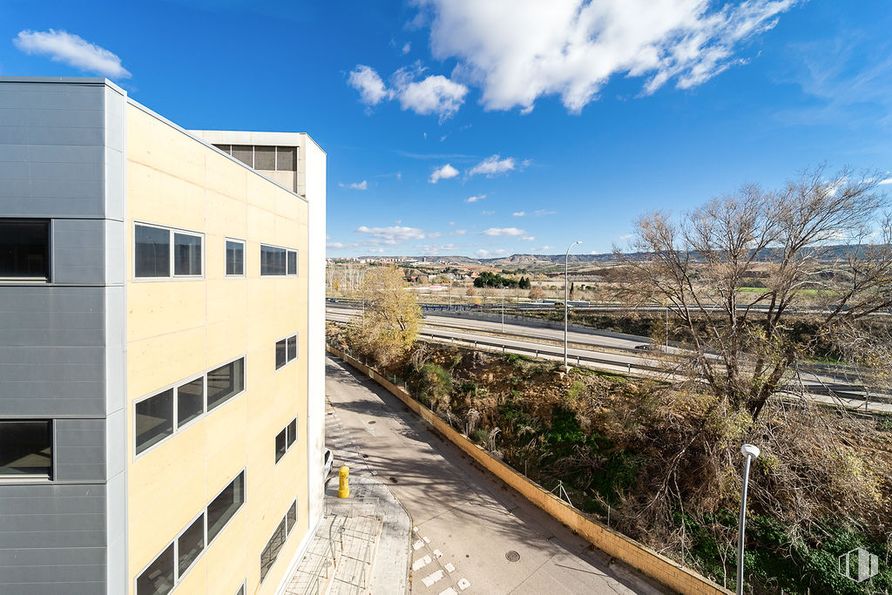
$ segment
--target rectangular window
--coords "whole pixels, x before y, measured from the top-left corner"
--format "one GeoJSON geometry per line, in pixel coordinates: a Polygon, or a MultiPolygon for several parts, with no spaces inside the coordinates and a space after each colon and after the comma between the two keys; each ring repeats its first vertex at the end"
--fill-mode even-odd
{"type": "Polygon", "coordinates": [[[287,360],[291,361],[297,358],[297,336],[292,336],[287,339],[287,360]]]}
{"type": "Polygon", "coordinates": [[[245,586],[246,585],[242,584],[236,593],[236,595],[244,595],[246,594],[245,590],[245,586]]]}
{"type": "Polygon", "coordinates": [[[241,472],[207,507],[207,540],[210,544],[244,502],[244,472],[241,472]]]}
{"type": "Polygon", "coordinates": [[[175,582],[174,545],[172,542],[152,563],[137,579],[137,595],[164,595],[170,592],[174,587],[175,582]]]}
{"type": "Polygon", "coordinates": [[[49,280],[49,222],[45,220],[22,220],[0,219],[0,278],[49,280]]]}
{"type": "Polygon", "coordinates": [[[137,403],[136,408],[135,430],[136,436],[136,454],[140,453],[162,440],[173,433],[173,389],[169,389],[137,403]]]}
{"type": "Polygon", "coordinates": [[[50,477],[52,468],[52,423],[48,421],[0,421],[0,476],[27,476],[50,477]]]}
{"type": "Polygon", "coordinates": [[[288,511],[286,515],[286,530],[288,536],[295,526],[297,521],[296,499],[292,504],[288,511]]]}
{"type": "Polygon", "coordinates": [[[235,361],[208,372],[207,377],[207,407],[209,411],[239,393],[244,389],[244,358],[235,361]]]}
{"type": "Polygon", "coordinates": [[[287,536],[286,527],[286,519],[283,518],[265,547],[261,555],[260,568],[260,580],[263,581],[274,563],[281,549],[285,542],[287,536]]]}
{"type": "Polygon", "coordinates": [[[202,273],[202,238],[199,236],[176,232],[174,234],[174,274],[178,276],[200,276],[202,273]]]}
{"type": "Polygon", "coordinates": [[[287,427],[287,445],[289,449],[292,446],[296,440],[297,436],[297,420],[295,417],[290,423],[287,427]]]}
{"type": "Polygon", "coordinates": [[[204,412],[204,377],[202,377],[182,385],[177,388],[177,428],[181,427],[190,421],[196,418],[204,412]]]}
{"type": "Polygon", "coordinates": [[[276,369],[283,367],[287,362],[287,343],[285,339],[276,342],[276,346],[275,361],[276,369]]]}
{"type": "Polygon", "coordinates": [[[245,246],[244,242],[233,240],[226,240],[226,275],[231,276],[240,276],[244,275],[244,254],[245,246]]]}
{"type": "Polygon", "coordinates": [[[296,171],[296,147],[277,147],[276,154],[277,163],[275,168],[279,171],[296,171]]]}
{"type": "Polygon", "coordinates": [[[136,225],[135,232],[135,277],[170,277],[170,230],[140,225],[136,225]]]}
{"type": "Polygon", "coordinates": [[[253,146],[247,145],[231,145],[231,155],[249,167],[254,167],[253,158],[253,146]]]}
{"type": "Polygon", "coordinates": [[[297,275],[297,251],[287,250],[287,275],[297,275]]]}
{"type": "Polygon", "coordinates": [[[282,431],[278,433],[275,439],[275,461],[277,462],[283,457],[287,450],[287,433],[285,428],[282,431]]]}
{"type": "Polygon", "coordinates": [[[271,171],[275,170],[276,164],[276,149],[272,146],[254,146],[254,169],[261,170],[271,171]]]}
{"type": "Polygon", "coordinates": [[[178,572],[178,577],[182,577],[189,568],[201,553],[204,548],[204,512],[202,515],[191,524],[180,536],[177,540],[178,572]]]}
{"type": "Polygon", "coordinates": [[[261,276],[280,276],[286,274],[286,249],[265,245],[261,245],[261,276]]]}

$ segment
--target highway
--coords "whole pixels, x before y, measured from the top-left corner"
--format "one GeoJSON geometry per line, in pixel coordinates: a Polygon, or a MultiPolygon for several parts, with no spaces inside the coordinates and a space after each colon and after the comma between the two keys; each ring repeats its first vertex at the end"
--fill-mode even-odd
{"type": "MultiPolygon", "coordinates": [[[[514,318],[512,322],[470,319],[428,313],[425,317],[420,333],[421,337],[428,340],[471,346],[481,349],[521,354],[549,360],[563,360],[563,330],[518,324],[514,318]]],[[[666,370],[666,361],[650,356],[650,352],[639,348],[650,344],[649,338],[593,330],[589,332],[568,332],[568,356],[571,364],[617,373],[668,380],[673,380],[671,370],[666,370]]],[[[848,380],[823,373],[803,372],[801,378],[804,387],[812,400],[829,404],[839,404],[852,409],[865,409],[864,389],[848,380]]],[[[329,304],[326,319],[333,321],[346,322],[361,312],[354,308],[329,304]]],[[[892,413],[892,402],[876,403],[868,400],[869,410],[892,413]]],[[[668,352],[679,351],[670,347],[668,352]]],[[[531,320],[529,324],[538,324],[531,320]]]]}

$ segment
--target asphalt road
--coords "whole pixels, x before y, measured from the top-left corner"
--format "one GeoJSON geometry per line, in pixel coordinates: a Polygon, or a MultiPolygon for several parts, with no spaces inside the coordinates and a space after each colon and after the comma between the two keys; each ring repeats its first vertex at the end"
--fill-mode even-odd
{"type": "MultiPolygon", "coordinates": [[[[436,340],[494,347],[503,345],[507,351],[532,355],[545,359],[562,359],[563,331],[554,329],[428,314],[421,329],[423,335],[436,340]]],[[[649,342],[648,338],[594,330],[590,333],[568,332],[569,349],[568,354],[571,363],[608,371],[671,379],[660,361],[648,356],[648,352],[634,349],[649,342]]],[[[802,371],[801,379],[808,396],[814,401],[832,405],[839,404],[852,409],[864,408],[864,389],[845,379],[824,374],[802,371]]],[[[359,313],[357,309],[328,306],[326,319],[345,322],[359,313]]],[[[870,410],[892,413],[892,403],[870,401],[870,410]]],[[[888,400],[888,395],[882,395],[883,400],[888,400]]]]}
{"type": "Polygon", "coordinates": [[[350,367],[330,359],[327,363],[326,396],[343,429],[352,435],[355,451],[342,455],[356,467],[351,473],[367,473],[386,483],[412,517],[414,527],[411,581],[411,593],[450,595],[457,593],[517,594],[638,593],[659,593],[660,589],[618,561],[612,560],[482,471],[453,446],[435,434],[400,401],[364,377],[353,373],[350,367]]]}

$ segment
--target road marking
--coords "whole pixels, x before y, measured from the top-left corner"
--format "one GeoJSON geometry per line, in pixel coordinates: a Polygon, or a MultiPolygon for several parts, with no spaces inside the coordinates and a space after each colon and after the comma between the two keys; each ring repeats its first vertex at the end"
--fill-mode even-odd
{"type": "Polygon", "coordinates": [[[458,585],[461,590],[463,591],[467,589],[471,586],[470,583],[467,579],[463,578],[458,581],[458,585]]]}
{"type": "Polygon", "coordinates": [[[443,570],[438,570],[433,573],[422,579],[422,581],[427,587],[431,587],[435,583],[442,579],[445,576],[443,570]]]}
{"type": "Polygon", "coordinates": [[[420,539],[413,543],[413,550],[418,550],[425,545],[424,541],[420,539]]]}
{"type": "Polygon", "coordinates": [[[454,588],[450,587],[445,590],[439,593],[439,595],[457,595],[458,591],[457,593],[454,588]]]}
{"type": "Polygon", "coordinates": [[[428,564],[432,562],[431,556],[427,555],[415,561],[412,566],[412,571],[416,571],[422,568],[428,564]]]}

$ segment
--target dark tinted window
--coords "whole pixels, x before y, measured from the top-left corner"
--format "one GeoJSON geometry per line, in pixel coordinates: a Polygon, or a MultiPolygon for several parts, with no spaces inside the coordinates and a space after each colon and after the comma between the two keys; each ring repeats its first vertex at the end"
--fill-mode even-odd
{"type": "Polygon", "coordinates": [[[209,505],[207,511],[208,526],[207,531],[207,537],[209,544],[222,529],[228,521],[236,512],[244,501],[244,473],[240,473],[238,477],[223,490],[209,505]]]}
{"type": "Polygon", "coordinates": [[[135,232],[135,277],[167,277],[170,273],[170,235],[169,230],[137,225],[135,232]]]}
{"type": "Polygon", "coordinates": [[[0,475],[31,475],[50,476],[52,465],[52,440],[51,421],[0,421],[0,475]]]}
{"type": "Polygon", "coordinates": [[[175,275],[194,276],[202,275],[202,257],[201,253],[202,245],[202,238],[198,236],[180,233],[174,233],[174,265],[175,275]]]}
{"type": "Polygon", "coordinates": [[[278,433],[275,439],[275,461],[278,462],[284,455],[287,449],[286,429],[284,429],[279,433],[278,433]]]}
{"type": "Polygon", "coordinates": [[[280,368],[287,363],[287,355],[286,340],[282,339],[276,343],[276,351],[275,355],[276,361],[276,369],[280,368]]]}
{"type": "Polygon", "coordinates": [[[282,248],[278,248],[270,246],[261,245],[261,275],[286,275],[286,250],[282,248]]]}
{"type": "Polygon", "coordinates": [[[287,444],[289,448],[295,442],[297,435],[297,421],[295,417],[287,427],[287,444]]]}
{"type": "Polygon", "coordinates": [[[207,404],[208,410],[210,410],[242,391],[244,387],[244,359],[239,359],[209,372],[207,376],[207,404]]]}
{"type": "Polygon", "coordinates": [[[286,525],[286,520],[284,517],[278,526],[261,554],[260,573],[260,580],[263,581],[275,561],[277,556],[285,542],[287,536],[286,525]]]}
{"type": "Polygon", "coordinates": [[[287,360],[290,361],[295,359],[297,355],[297,336],[292,336],[287,339],[287,360]]]}
{"type": "Polygon", "coordinates": [[[297,519],[296,502],[297,501],[293,502],[286,515],[287,534],[291,535],[290,534],[296,524],[297,519]]]}
{"type": "Polygon", "coordinates": [[[297,252],[293,251],[287,251],[287,274],[292,275],[297,275],[297,252]]]}
{"type": "Polygon", "coordinates": [[[137,579],[137,595],[164,595],[170,592],[174,586],[174,546],[172,542],[137,579]]]}
{"type": "Polygon", "coordinates": [[[173,389],[170,389],[137,403],[136,408],[136,449],[137,455],[173,433],[173,389]]]}
{"type": "Polygon", "coordinates": [[[204,409],[204,385],[203,378],[199,378],[190,382],[180,386],[177,390],[177,426],[180,427],[202,414],[204,409]]]}
{"type": "Polygon", "coordinates": [[[231,145],[231,155],[244,163],[250,167],[253,167],[253,146],[247,145],[231,145]]]}
{"type": "Polygon", "coordinates": [[[226,240],[226,275],[244,275],[244,244],[241,242],[226,240]]]}
{"type": "Polygon", "coordinates": [[[49,223],[45,220],[0,220],[0,278],[28,278],[49,279],[49,223]]]}
{"type": "Polygon", "coordinates": [[[204,515],[202,514],[178,539],[178,575],[181,576],[186,572],[204,548],[204,515]]]}

